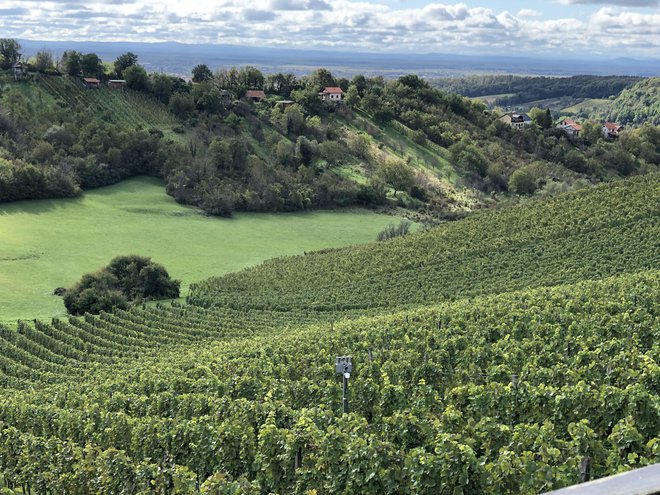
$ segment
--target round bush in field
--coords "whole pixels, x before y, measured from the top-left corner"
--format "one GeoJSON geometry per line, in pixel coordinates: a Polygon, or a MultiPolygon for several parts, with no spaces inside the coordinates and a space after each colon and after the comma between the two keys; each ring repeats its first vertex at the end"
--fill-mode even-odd
{"type": "Polygon", "coordinates": [[[114,257],[109,265],[94,273],[85,274],[78,283],[66,291],[64,298],[64,303],[69,314],[80,315],[86,313],[98,314],[102,311],[108,311],[114,308],[127,308],[131,303],[150,300],[174,298],[179,296],[180,281],[171,279],[166,269],[161,265],[154,262],[149,258],[136,255],[114,257]]]}

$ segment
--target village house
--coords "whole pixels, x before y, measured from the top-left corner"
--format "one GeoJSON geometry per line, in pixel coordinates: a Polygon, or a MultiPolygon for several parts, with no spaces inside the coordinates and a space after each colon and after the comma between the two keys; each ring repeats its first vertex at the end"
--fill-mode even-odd
{"type": "Polygon", "coordinates": [[[126,86],[126,81],[122,79],[113,79],[108,81],[108,87],[118,89],[124,89],[126,86]]]}
{"type": "Polygon", "coordinates": [[[244,97],[246,99],[248,99],[254,102],[261,102],[265,100],[266,99],[266,95],[264,91],[260,90],[247,90],[244,97]]]}
{"type": "Polygon", "coordinates": [[[82,79],[83,85],[88,89],[99,89],[100,87],[101,82],[99,79],[91,77],[87,77],[82,79]]]}
{"type": "Polygon", "coordinates": [[[323,91],[319,92],[319,96],[322,101],[340,102],[343,100],[343,96],[344,92],[340,87],[325,87],[323,91]]]}
{"type": "Polygon", "coordinates": [[[580,133],[584,128],[571,119],[566,119],[561,121],[557,126],[562,129],[566,133],[569,138],[573,139],[579,137],[580,133]]]}
{"type": "Polygon", "coordinates": [[[531,125],[532,119],[527,114],[521,113],[508,113],[501,117],[499,120],[513,128],[520,130],[525,128],[525,126],[531,125]]]}
{"type": "Polygon", "coordinates": [[[602,129],[603,138],[612,140],[618,138],[621,131],[624,130],[624,126],[615,123],[609,122],[604,122],[602,129]]]}

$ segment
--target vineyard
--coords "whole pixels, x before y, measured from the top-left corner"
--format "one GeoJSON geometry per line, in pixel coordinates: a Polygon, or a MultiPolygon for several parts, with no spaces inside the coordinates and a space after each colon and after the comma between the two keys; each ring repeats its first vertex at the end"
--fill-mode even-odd
{"type": "Polygon", "coordinates": [[[273,260],[252,269],[197,284],[187,305],[145,307],[80,318],[19,322],[16,328],[0,328],[0,484],[7,493],[92,494],[533,494],[578,482],[580,460],[591,456],[595,478],[659,461],[660,387],[658,303],[660,288],[658,229],[660,178],[657,174],[484,214],[394,241],[273,260]],[[348,414],[341,414],[341,377],[334,372],[334,356],[352,355],[348,414]]]}
{"type": "Polygon", "coordinates": [[[39,75],[38,82],[47,92],[60,101],[75,113],[90,111],[102,118],[128,128],[146,128],[167,129],[179,124],[175,116],[168,111],[167,107],[152,97],[140,92],[129,90],[114,89],[103,86],[94,90],[86,89],[78,79],[67,76],[51,76],[39,75]]]}

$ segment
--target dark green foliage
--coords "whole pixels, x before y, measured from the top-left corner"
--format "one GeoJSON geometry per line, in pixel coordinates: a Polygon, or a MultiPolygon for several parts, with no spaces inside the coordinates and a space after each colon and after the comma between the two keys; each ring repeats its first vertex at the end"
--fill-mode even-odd
{"type": "Polygon", "coordinates": [[[456,79],[437,79],[433,81],[434,86],[448,92],[454,92],[471,97],[514,93],[514,96],[503,98],[497,102],[503,106],[515,105],[521,103],[563,96],[572,96],[576,98],[605,98],[619,93],[624,89],[637,83],[642,78],[627,76],[599,76],[583,75],[564,78],[556,77],[526,77],[506,75],[480,75],[456,79]]]}
{"type": "Polygon", "coordinates": [[[83,55],[80,60],[80,65],[82,72],[83,76],[96,77],[100,77],[104,70],[103,64],[101,59],[96,54],[92,53],[88,53],[83,55]]]}
{"type": "Polygon", "coordinates": [[[608,118],[612,121],[624,124],[645,125],[643,124],[660,125],[660,78],[656,77],[642,80],[636,84],[623,90],[610,106],[608,118]]]}
{"type": "Polygon", "coordinates": [[[81,53],[73,50],[69,50],[64,52],[60,61],[60,65],[63,72],[71,76],[75,77],[81,75],[82,71],[81,61],[82,57],[81,53]]]}
{"type": "MultiPolygon", "coordinates": [[[[194,115],[195,107],[195,103],[191,94],[175,93],[169,100],[169,109],[173,114],[182,119],[187,119],[194,115]]],[[[205,105],[209,106],[208,100],[205,105]]]]}
{"type": "Polygon", "coordinates": [[[0,38],[0,69],[9,69],[21,59],[21,45],[15,39],[5,38],[0,38]]]}
{"type": "Polygon", "coordinates": [[[465,175],[475,174],[483,177],[486,175],[488,164],[484,155],[475,145],[471,143],[469,139],[463,138],[462,140],[454,144],[449,148],[454,166],[465,175]]]}
{"type": "Polygon", "coordinates": [[[127,68],[123,73],[124,78],[126,82],[127,87],[139,91],[145,91],[149,89],[149,81],[148,76],[146,72],[142,66],[136,64],[127,68]]]}
{"type": "Polygon", "coordinates": [[[388,185],[394,189],[394,196],[399,191],[409,192],[413,185],[415,176],[413,170],[408,165],[401,161],[396,159],[392,160],[388,160],[383,163],[379,171],[379,174],[384,183],[388,185]]]}
{"type": "Polygon", "coordinates": [[[180,281],[170,279],[169,275],[163,266],[154,262],[149,258],[135,255],[115,257],[108,266],[95,273],[83,275],[82,279],[74,286],[66,290],[64,297],[64,303],[69,314],[80,315],[86,313],[97,314],[103,311],[109,311],[114,308],[126,309],[131,302],[157,299],[177,298],[179,294],[180,281]]]}
{"type": "Polygon", "coordinates": [[[534,177],[525,169],[517,169],[511,176],[509,180],[508,187],[510,192],[520,195],[529,195],[533,194],[537,187],[534,177]]]}
{"type": "Polygon", "coordinates": [[[138,60],[138,56],[132,52],[128,52],[121,55],[114,61],[114,68],[116,76],[120,79],[124,77],[124,71],[128,68],[137,64],[138,60]]]}
{"type": "Polygon", "coordinates": [[[213,78],[213,74],[207,65],[203,64],[199,64],[193,68],[192,72],[192,76],[193,82],[197,83],[201,83],[209,81],[213,78]]]}
{"type": "Polygon", "coordinates": [[[378,233],[377,238],[378,241],[383,241],[397,237],[401,237],[408,234],[412,223],[404,218],[398,225],[391,224],[382,231],[378,233]]]}

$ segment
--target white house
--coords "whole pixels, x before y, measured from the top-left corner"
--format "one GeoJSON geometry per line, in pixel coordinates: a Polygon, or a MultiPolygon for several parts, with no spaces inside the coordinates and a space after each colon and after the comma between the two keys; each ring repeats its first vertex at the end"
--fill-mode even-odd
{"type": "Polygon", "coordinates": [[[580,133],[584,128],[571,119],[565,119],[560,122],[558,126],[559,128],[563,129],[569,138],[575,138],[579,137],[580,133]]]}
{"type": "Polygon", "coordinates": [[[319,93],[319,97],[324,101],[337,102],[342,102],[343,98],[344,91],[339,87],[325,87],[324,90],[319,93]]]}
{"type": "Polygon", "coordinates": [[[527,114],[521,113],[508,113],[501,117],[500,120],[501,121],[513,128],[521,130],[528,126],[532,123],[532,119],[527,114]]]}

